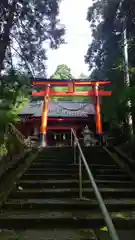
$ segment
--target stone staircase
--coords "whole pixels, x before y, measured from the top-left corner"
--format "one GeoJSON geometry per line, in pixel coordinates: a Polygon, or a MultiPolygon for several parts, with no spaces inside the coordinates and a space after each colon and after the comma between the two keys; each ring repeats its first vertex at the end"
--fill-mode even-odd
{"type": "MultiPolygon", "coordinates": [[[[64,148],[47,148],[39,153],[37,158],[32,162],[31,166],[27,169],[18,182],[15,189],[10,195],[5,203],[1,208],[0,219],[0,228],[3,229],[3,236],[15,236],[15,239],[33,239],[55,240],[59,239],[68,240],[89,240],[107,240],[111,239],[107,231],[105,222],[101,213],[91,185],[83,166],[83,198],[79,199],[79,177],[78,164],[74,165],[73,160],[73,149],[66,147],[64,148]]],[[[135,236],[135,185],[132,180],[124,170],[120,169],[114,161],[101,147],[94,147],[90,149],[83,149],[88,162],[105,203],[110,213],[114,223],[122,240],[133,240],[135,236]]],[[[11,238],[2,238],[6,240],[11,238]]]]}

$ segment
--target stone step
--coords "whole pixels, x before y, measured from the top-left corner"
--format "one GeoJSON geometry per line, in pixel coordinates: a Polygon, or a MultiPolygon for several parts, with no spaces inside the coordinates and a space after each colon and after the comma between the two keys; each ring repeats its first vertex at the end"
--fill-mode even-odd
{"type": "MultiPolygon", "coordinates": [[[[2,240],[17,239],[26,240],[30,239],[35,240],[80,240],[110,240],[110,236],[108,232],[101,229],[97,230],[98,229],[81,229],[83,228],[77,229],[67,229],[51,228],[49,229],[41,229],[33,230],[35,229],[15,230],[10,230],[2,229],[0,232],[0,239],[2,240]]],[[[118,234],[120,238],[120,239],[125,240],[129,239],[130,240],[134,240],[135,232],[134,230],[119,230],[118,228],[118,234]]]]}
{"type": "MultiPolygon", "coordinates": [[[[21,180],[18,182],[18,186],[20,185],[25,188],[32,188],[30,189],[37,188],[60,188],[58,187],[62,188],[63,187],[74,188],[79,186],[79,180],[74,180],[67,179],[63,180],[28,180],[21,180]]],[[[105,187],[118,188],[122,188],[124,186],[126,188],[134,188],[135,186],[135,184],[130,181],[117,181],[113,180],[107,181],[99,181],[101,180],[97,181],[96,182],[99,188],[100,187],[105,187]]],[[[89,180],[85,180],[84,182],[83,180],[83,187],[91,187],[91,184],[89,180]]]]}
{"type": "MultiPolygon", "coordinates": [[[[57,198],[63,198],[68,197],[66,198],[74,197],[78,197],[79,195],[79,188],[68,188],[62,189],[64,188],[57,189],[59,188],[53,189],[48,189],[39,188],[35,189],[24,189],[13,192],[11,196],[14,198],[57,198]]],[[[99,188],[100,193],[101,193],[103,198],[117,198],[121,197],[128,198],[135,198],[135,188],[116,188],[118,189],[110,188],[99,188]]],[[[92,188],[84,188],[83,191],[83,195],[86,197],[91,198],[95,198],[95,196],[94,192],[92,188]]]]}
{"type": "MultiPolygon", "coordinates": [[[[59,165],[57,160],[54,164],[54,162],[46,162],[46,161],[39,163],[41,162],[35,161],[37,162],[33,162],[31,165],[32,168],[39,168],[43,167],[44,168],[48,167],[48,168],[52,167],[51,168],[53,167],[64,168],[64,167],[73,168],[73,167],[78,169],[78,166],[80,165],[76,164],[76,165],[72,163],[68,163],[68,165],[66,162],[66,165],[63,161],[61,164],[61,161],[59,165]]],[[[97,170],[97,168],[102,169],[102,168],[105,169],[118,169],[120,168],[116,165],[112,165],[98,164],[90,164],[90,167],[94,169],[96,168],[97,170]]]]}
{"type": "Polygon", "coordinates": [[[33,174],[35,173],[25,173],[22,177],[21,179],[30,179],[28,180],[32,179],[36,180],[45,179],[55,179],[53,180],[62,179],[78,179],[78,173],[70,174],[72,173],[59,173],[61,174],[53,173],[55,174],[51,173],[53,174],[50,173],[46,174],[42,173],[38,174],[40,173],[35,174],[37,173],[33,174]]]}
{"type": "MultiPolygon", "coordinates": [[[[26,228],[27,229],[32,228],[30,229],[37,228],[35,229],[46,228],[73,228],[89,228],[96,229],[105,225],[105,223],[101,213],[96,211],[78,211],[74,210],[70,211],[52,211],[48,210],[44,211],[34,210],[24,211],[6,211],[6,210],[2,213],[0,213],[0,228],[15,229],[22,229],[26,228]]],[[[135,212],[131,213],[132,212],[112,212],[111,215],[117,229],[125,229],[123,228],[130,229],[134,229],[135,225],[135,212]]]]}
{"type": "MultiPolygon", "coordinates": [[[[10,197],[3,207],[3,209],[12,209],[10,210],[17,209],[27,209],[25,210],[31,209],[38,210],[36,209],[48,210],[52,211],[53,210],[61,210],[65,211],[72,210],[87,210],[87,211],[100,209],[96,199],[90,199],[83,197],[83,199],[77,198],[71,198],[69,199],[65,198],[59,199],[51,198],[47,199],[32,198],[22,199],[21,197],[17,199],[14,199],[10,197]]],[[[109,211],[127,211],[125,210],[131,211],[135,211],[135,199],[125,198],[121,198],[117,199],[104,199],[104,201],[109,211]]]]}
{"type": "Polygon", "coordinates": [[[42,173],[49,173],[53,172],[51,173],[56,172],[57,174],[57,172],[61,173],[62,172],[76,172],[79,170],[77,168],[71,167],[73,168],[68,168],[67,166],[67,169],[65,165],[65,168],[58,168],[58,165],[56,168],[55,166],[51,168],[46,167],[40,168],[35,168],[31,167],[25,172],[30,173],[35,173],[39,172],[39,174],[42,173]]]}
{"type": "MultiPolygon", "coordinates": [[[[45,179],[43,180],[48,179],[52,179],[56,180],[61,179],[76,179],[80,178],[78,176],[78,172],[72,173],[68,172],[70,173],[36,173],[38,174],[34,173],[25,173],[22,177],[23,181],[24,179],[31,180],[36,180],[45,179]]],[[[95,173],[93,174],[96,180],[124,180],[122,181],[130,180],[130,177],[123,173],[121,174],[107,174],[109,173],[105,174],[95,173]]],[[[87,174],[84,174],[83,176],[83,180],[87,180],[88,179],[87,174]]]]}
{"type": "Polygon", "coordinates": [[[114,174],[93,174],[96,180],[109,180],[107,181],[112,180],[122,180],[120,181],[124,180],[122,181],[131,180],[129,176],[123,173],[121,174],[116,174],[118,175],[114,174]]]}
{"type": "Polygon", "coordinates": [[[32,229],[18,230],[17,231],[13,230],[4,230],[6,229],[1,230],[0,235],[0,239],[3,240],[15,239],[24,240],[28,239],[31,240],[89,240],[98,240],[93,230],[91,229],[81,229],[83,228],[77,229],[66,229],[52,228],[50,229],[40,229],[36,230],[32,229]]]}
{"type": "Polygon", "coordinates": [[[37,159],[32,163],[36,163],[45,164],[43,163],[47,164],[45,163],[51,163],[56,164],[54,163],[61,164],[66,164],[64,165],[69,164],[73,164],[74,162],[72,157],[71,156],[69,160],[67,157],[67,159],[63,157],[64,158],[56,157],[54,158],[47,158],[41,159],[37,159]]]}
{"type": "MultiPolygon", "coordinates": [[[[56,173],[60,172],[58,173],[63,172],[77,172],[78,170],[78,169],[73,167],[71,168],[66,167],[64,168],[57,168],[59,167],[55,168],[56,167],[50,168],[45,167],[43,168],[34,168],[32,167],[30,168],[25,172],[30,173],[49,173],[58,172],[56,173]]],[[[123,170],[119,169],[101,169],[97,168],[95,169],[91,169],[93,172],[98,173],[104,173],[104,174],[106,173],[109,174],[107,173],[114,174],[112,173],[116,174],[123,173],[123,170]]],[[[86,170],[85,167],[82,168],[83,172],[87,171],[86,170]]]]}
{"type": "MultiPolygon", "coordinates": [[[[35,162],[40,163],[46,163],[44,162],[48,163],[51,162],[56,163],[54,162],[63,163],[69,163],[73,164],[74,163],[74,159],[73,156],[70,155],[66,156],[61,156],[57,155],[59,156],[49,157],[51,156],[46,156],[42,158],[38,158],[34,160],[36,161],[33,162],[37,163],[35,162]]],[[[108,157],[104,159],[104,156],[102,160],[102,156],[92,156],[88,157],[86,156],[87,161],[92,164],[99,164],[110,165],[114,165],[114,160],[113,160],[108,157]]],[[[79,157],[78,155],[76,158],[77,162],[79,158],[79,157]]]]}
{"type": "MultiPolygon", "coordinates": [[[[130,240],[134,240],[135,238],[135,230],[133,230],[125,229],[127,230],[123,229],[116,229],[120,240],[128,240],[126,239],[130,240]]],[[[104,230],[104,227],[98,230],[97,229],[94,231],[96,235],[97,239],[98,240],[110,240],[110,236],[108,231],[104,230]]]]}

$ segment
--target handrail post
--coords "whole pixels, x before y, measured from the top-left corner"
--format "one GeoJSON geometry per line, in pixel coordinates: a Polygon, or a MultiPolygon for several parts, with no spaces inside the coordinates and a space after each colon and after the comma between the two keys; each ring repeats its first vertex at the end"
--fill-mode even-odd
{"type": "Polygon", "coordinates": [[[73,155],[74,163],[76,166],[76,141],[75,137],[73,133],[73,129],[71,127],[71,145],[73,148],[73,155]]]}
{"type": "Polygon", "coordinates": [[[81,200],[82,198],[82,162],[81,155],[79,155],[79,196],[81,200]]]}
{"type": "Polygon", "coordinates": [[[76,166],[76,146],[75,139],[74,137],[74,142],[73,146],[74,150],[74,163],[76,166]]]}
{"type": "Polygon", "coordinates": [[[73,145],[73,137],[72,128],[71,131],[71,148],[73,145]]]}

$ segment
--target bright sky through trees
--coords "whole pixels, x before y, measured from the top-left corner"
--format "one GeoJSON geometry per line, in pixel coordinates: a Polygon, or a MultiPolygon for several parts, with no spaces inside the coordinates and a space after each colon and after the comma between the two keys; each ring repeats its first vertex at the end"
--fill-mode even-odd
{"type": "Polygon", "coordinates": [[[91,35],[90,31],[89,24],[86,20],[87,13],[88,9],[92,2],[92,0],[63,0],[60,7],[60,17],[61,23],[65,25],[66,27],[66,34],[65,39],[67,43],[67,44],[63,45],[57,50],[49,50],[48,53],[48,59],[47,63],[48,71],[47,69],[48,77],[55,72],[56,69],[59,64],[67,64],[71,69],[73,76],[78,77],[82,71],[85,75],[88,75],[88,67],[84,62],[84,56],[86,53],[91,40],[91,35]]]}

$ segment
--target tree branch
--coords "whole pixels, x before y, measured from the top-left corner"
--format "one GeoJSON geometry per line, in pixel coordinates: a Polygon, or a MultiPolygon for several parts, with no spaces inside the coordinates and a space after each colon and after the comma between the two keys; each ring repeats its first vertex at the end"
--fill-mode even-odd
{"type": "Polygon", "coordinates": [[[32,77],[34,77],[34,76],[31,69],[30,68],[28,63],[25,58],[25,57],[22,56],[19,52],[20,51],[18,51],[12,46],[10,47],[19,55],[22,60],[23,58],[23,60],[25,63],[26,68],[31,72],[32,77]]]}
{"type": "Polygon", "coordinates": [[[31,63],[28,63],[23,53],[22,48],[19,42],[15,37],[15,35],[14,37],[12,33],[11,35],[13,39],[14,38],[18,45],[20,49],[22,54],[21,54],[13,47],[12,47],[17,53],[24,61],[28,69],[28,71],[29,69],[33,77],[35,76],[34,70],[33,69],[31,65],[30,64],[31,63]],[[30,67],[28,66],[30,65],[30,67]]]}

